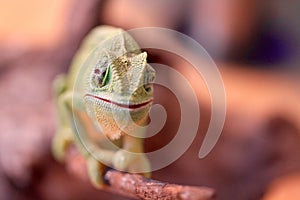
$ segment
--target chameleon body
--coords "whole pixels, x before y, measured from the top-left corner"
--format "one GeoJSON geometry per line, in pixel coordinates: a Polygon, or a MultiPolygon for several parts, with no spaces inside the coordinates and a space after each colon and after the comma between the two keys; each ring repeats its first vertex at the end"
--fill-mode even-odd
{"type": "Polygon", "coordinates": [[[97,188],[103,186],[103,175],[106,165],[116,169],[131,172],[143,172],[145,176],[150,176],[150,165],[148,160],[143,153],[143,140],[142,138],[145,133],[145,126],[148,122],[149,118],[149,111],[151,107],[153,99],[153,84],[155,76],[155,70],[146,62],[147,52],[141,52],[137,43],[128,33],[121,29],[108,26],[100,26],[92,30],[83,41],[81,46],[73,59],[70,69],[68,74],[57,77],[54,83],[54,87],[58,113],[59,125],[52,143],[52,148],[54,156],[59,160],[64,160],[66,151],[70,144],[75,144],[80,150],[85,157],[88,171],[91,181],[97,188]]]}

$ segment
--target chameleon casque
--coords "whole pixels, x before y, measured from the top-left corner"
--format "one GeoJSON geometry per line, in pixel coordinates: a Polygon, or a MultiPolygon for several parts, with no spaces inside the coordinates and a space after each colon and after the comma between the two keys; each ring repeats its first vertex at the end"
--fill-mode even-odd
{"type": "Polygon", "coordinates": [[[155,77],[155,71],[147,62],[147,53],[141,51],[137,43],[128,33],[121,29],[108,26],[100,26],[93,29],[86,37],[82,43],[71,64],[70,70],[67,75],[59,75],[54,82],[54,88],[59,124],[52,143],[52,150],[54,155],[57,160],[64,160],[66,151],[70,144],[75,144],[86,159],[87,168],[90,179],[94,186],[99,187],[103,186],[103,175],[107,166],[123,171],[143,173],[146,177],[150,175],[150,164],[143,151],[143,136],[145,133],[145,127],[149,120],[149,113],[153,100],[153,84],[155,77]]]}

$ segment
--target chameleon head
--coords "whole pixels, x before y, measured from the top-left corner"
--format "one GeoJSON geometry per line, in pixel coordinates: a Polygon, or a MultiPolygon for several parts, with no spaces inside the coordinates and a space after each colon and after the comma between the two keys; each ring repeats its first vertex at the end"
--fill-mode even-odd
{"type": "Polygon", "coordinates": [[[84,98],[87,111],[89,115],[101,130],[102,133],[112,140],[118,139],[122,134],[130,132],[136,132],[134,128],[146,125],[148,120],[148,114],[152,104],[153,98],[153,84],[155,76],[155,71],[147,62],[147,53],[138,51],[132,52],[126,52],[120,56],[116,56],[113,51],[102,51],[100,58],[96,65],[89,71],[90,76],[88,81],[89,83],[89,88],[86,93],[84,98]]]}

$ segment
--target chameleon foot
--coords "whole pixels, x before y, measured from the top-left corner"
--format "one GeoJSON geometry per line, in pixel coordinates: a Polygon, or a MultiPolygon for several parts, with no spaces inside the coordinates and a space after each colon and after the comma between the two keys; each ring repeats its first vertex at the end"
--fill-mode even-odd
{"type": "Polygon", "coordinates": [[[57,160],[62,161],[64,160],[66,152],[67,149],[69,144],[71,143],[72,139],[71,140],[72,136],[71,135],[72,133],[70,128],[62,128],[64,129],[59,129],[59,130],[55,135],[52,141],[52,151],[53,155],[57,160]]]}
{"type": "Polygon", "coordinates": [[[91,156],[90,155],[87,159],[87,168],[88,174],[90,178],[92,184],[97,188],[101,188],[103,185],[104,184],[103,179],[103,173],[105,169],[105,166],[98,161],[94,158],[91,156]]]}
{"type": "Polygon", "coordinates": [[[138,173],[142,172],[141,174],[146,177],[149,178],[151,177],[151,168],[150,163],[147,157],[143,154],[144,155],[139,155],[128,167],[128,171],[134,173],[138,173]]]}
{"type": "Polygon", "coordinates": [[[138,154],[132,153],[124,150],[120,150],[114,155],[113,160],[113,165],[115,169],[122,171],[127,171],[133,173],[138,173],[143,172],[141,173],[147,177],[150,177],[151,171],[151,169],[149,161],[145,155],[143,154],[138,154]]]}

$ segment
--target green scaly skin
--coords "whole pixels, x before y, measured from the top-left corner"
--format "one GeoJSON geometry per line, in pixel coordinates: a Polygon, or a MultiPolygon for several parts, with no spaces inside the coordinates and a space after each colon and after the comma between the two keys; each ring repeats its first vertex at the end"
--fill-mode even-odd
{"type": "Polygon", "coordinates": [[[92,183],[97,187],[103,186],[103,175],[105,167],[102,163],[123,171],[134,172],[143,171],[145,176],[150,176],[150,165],[148,160],[143,153],[143,140],[142,138],[145,133],[144,127],[147,123],[149,118],[149,111],[151,107],[153,98],[153,83],[155,76],[155,71],[146,61],[147,53],[139,51],[139,46],[129,34],[120,29],[108,26],[101,26],[95,28],[84,40],[80,48],[73,59],[69,73],[66,75],[61,75],[55,80],[54,85],[55,95],[57,106],[57,110],[59,117],[59,126],[53,140],[52,147],[53,153],[56,159],[63,161],[65,157],[66,151],[70,144],[76,144],[86,159],[88,172],[92,183]],[[111,145],[110,141],[122,149],[111,145]],[[141,154],[131,154],[131,152],[141,154]],[[88,149],[83,144],[87,145],[88,149]],[[84,138],[80,137],[82,134],[84,138]]]}

